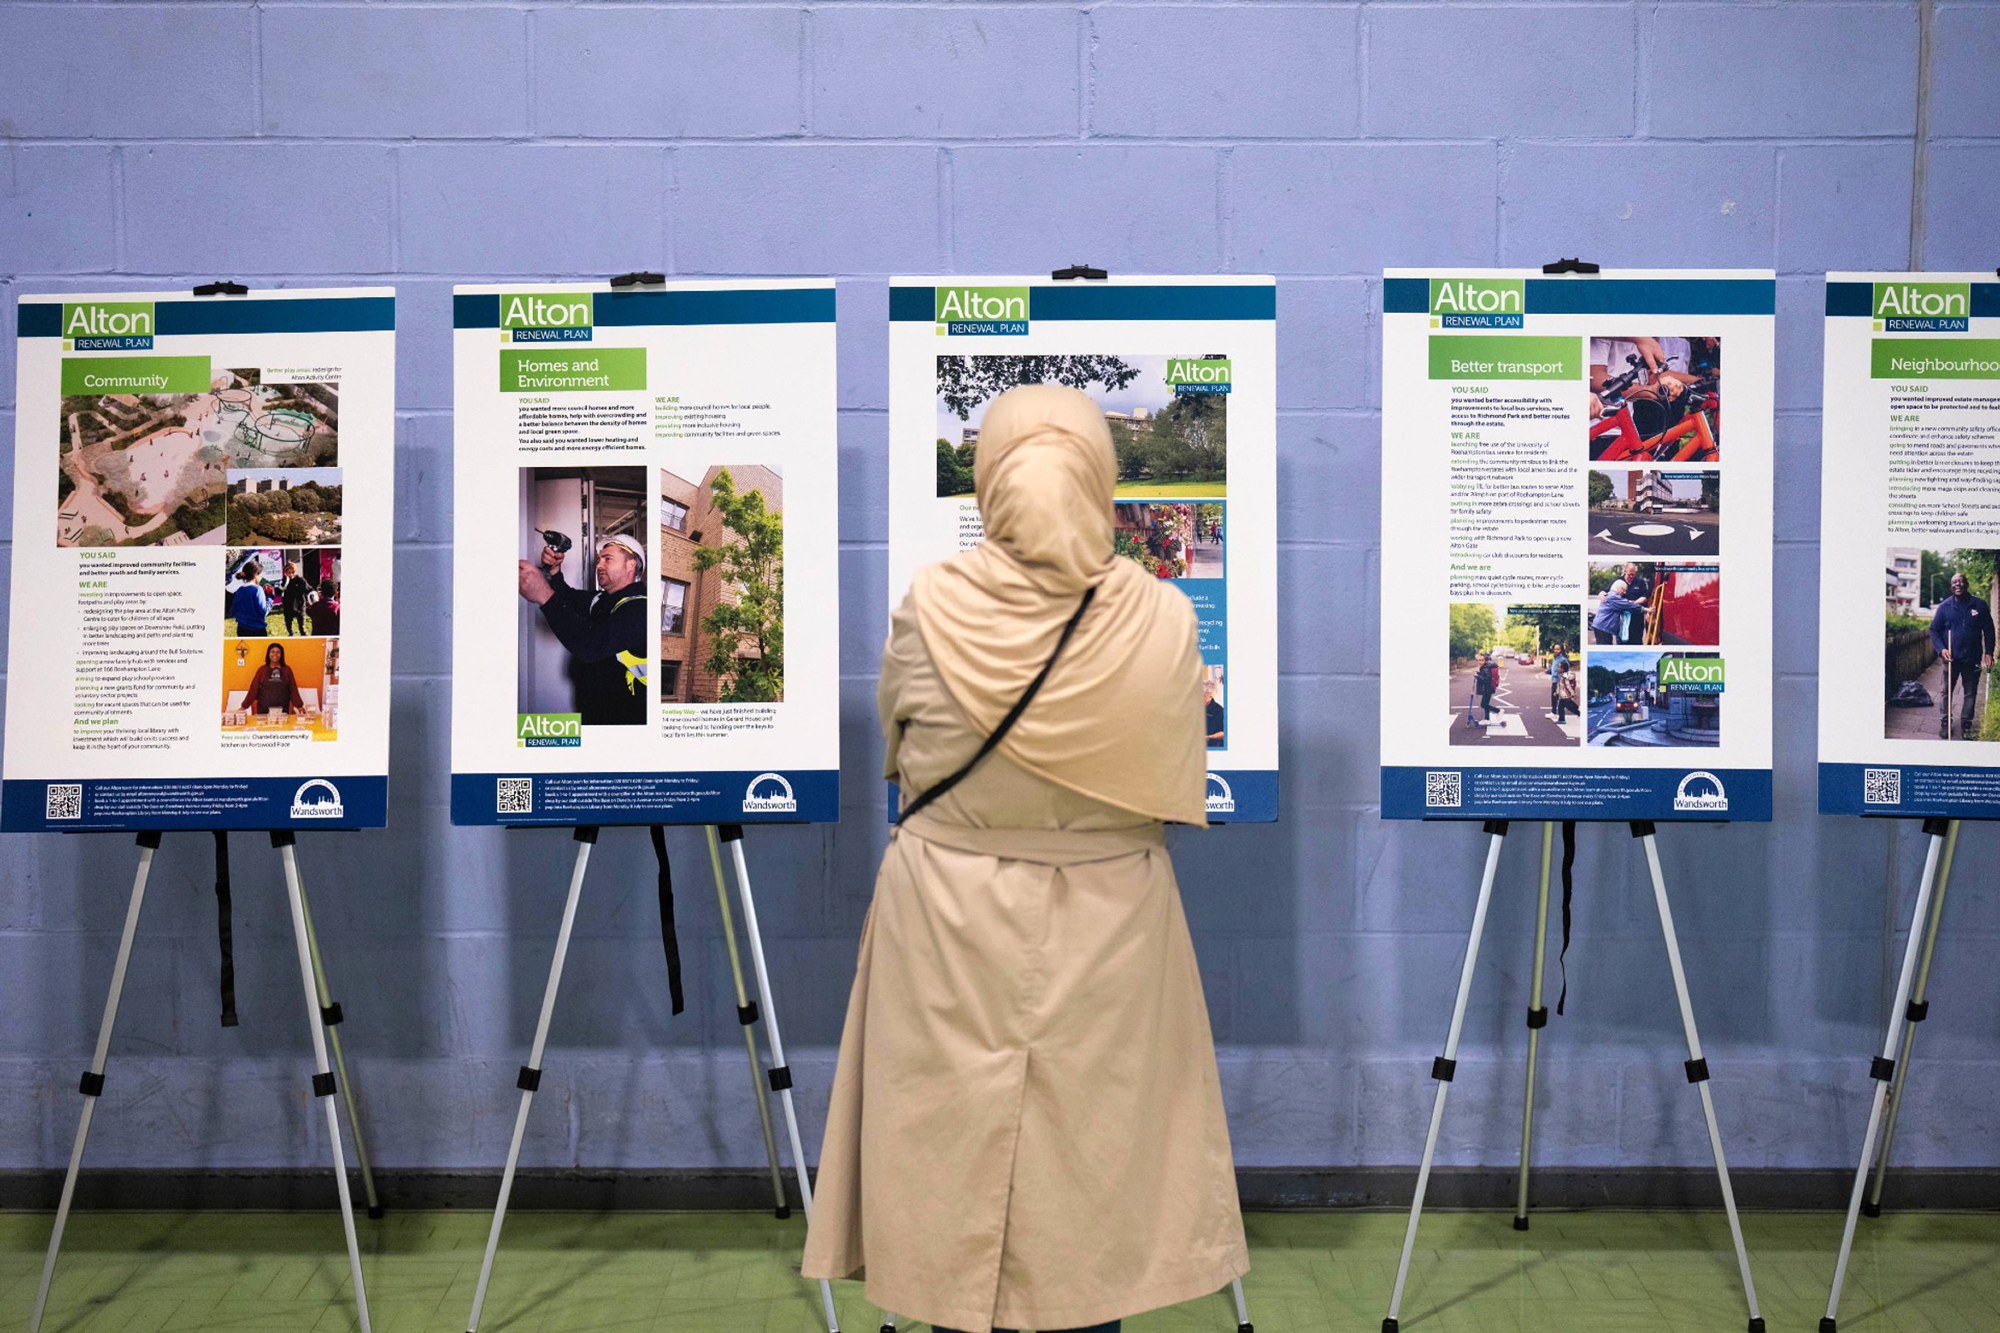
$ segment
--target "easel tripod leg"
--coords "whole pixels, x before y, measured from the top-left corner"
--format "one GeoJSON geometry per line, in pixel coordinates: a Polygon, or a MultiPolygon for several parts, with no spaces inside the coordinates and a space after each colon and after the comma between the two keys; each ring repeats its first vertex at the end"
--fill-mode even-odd
{"type": "Polygon", "coordinates": [[[1529,1181],[1539,1032],[1546,1023],[1549,1011],[1542,1005],[1551,865],[1555,824],[1545,820],[1542,831],[1539,889],[1534,946],[1530,1003],[1527,1015],[1527,1025],[1529,1030],[1517,1203],[1514,1225],[1516,1230],[1529,1230],[1529,1181]]]}
{"type": "Polygon", "coordinates": [[[1902,1031],[1923,933],[1915,924],[1926,919],[1948,830],[1946,820],[1926,820],[1924,827],[1930,841],[1889,1023],[1881,1055],[1872,1061],[1871,1072],[1875,1085],[1860,1160],[1853,1184],[1825,1315],[1820,1322],[1821,1333],[1834,1333],[1840,1297],[1878,1133],[1882,1123],[1888,1086],[1895,1069],[1894,1058],[1902,1031]]]}
{"type": "Polygon", "coordinates": [[[372,1333],[339,1123],[334,1101],[335,1077],[330,1068],[312,956],[308,940],[302,889],[297,863],[294,834],[280,830],[270,835],[283,863],[304,997],[306,1002],[315,1061],[313,1092],[324,1107],[343,1227],[349,1256],[354,1294],[361,1333],[372,1333]]]}
{"type": "Polygon", "coordinates": [[[1232,1280],[1231,1289],[1236,1313],[1238,1333],[1254,1333],[1254,1328],[1250,1320],[1241,1280],[1240,1277],[1232,1280]]]}
{"type": "Polygon", "coordinates": [[[738,1021],[745,1039],[754,1103],[758,1112],[774,1196],[774,1214],[781,1219],[789,1218],[790,1210],[784,1190],[774,1133],[757,1054],[753,1029],[758,1017],[758,1010],[748,999],[721,859],[717,827],[709,824],[705,830],[736,999],[738,1021]]]}
{"type": "Polygon", "coordinates": [[[1875,1218],[1881,1211],[1881,1198],[1889,1163],[1889,1155],[1898,1122],[1900,1107],[1907,1081],[1917,1025],[1928,1016],[1927,986],[1961,822],[1955,819],[1949,822],[1937,876],[1919,968],[1905,1016],[1907,1020],[1896,1065],[1897,1075],[1892,1079],[1885,1121],[1878,1153],[1878,1161],[1868,1200],[1861,1209],[1864,1215],[1875,1218]]]}
{"type": "Polygon", "coordinates": [[[380,1219],[384,1211],[379,1201],[368,1158],[353,1083],[346,1069],[339,1028],[344,1016],[339,1004],[331,999],[322,958],[318,947],[301,876],[299,885],[301,906],[321,1017],[331,1047],[334,1069],[345,1102],[369,1218],[380,1219]]]}
{"type": "MultiPolygon", "coordinates": [[[[768,977],[768,973],[743,846],[743,831],[740,825],[722,825],[717,833],[721,840],[730,843],[745,926],[774,1064],[767,1074],[771,1086],[780,1096],[803,1207],[809,1223],[813,1207],[810,1181],[791,1090],[793,1081],[783,1053],[782,1040],[768,977]]],[[[838,1333],[838,1324],[829,1281],[819,1280],[826,1323],[831,1333],[838,1333]]]]}
{"type": "Polygon", "coordinates": [[[1491,837],[1461,971],[1444,1052],[1433,1064],[1432,1077],[1438,1082],[1388,1314],[1382,1322],[1383,1333],[1398,1333],[1399,1313],[1450,1084],[1455,1074],[1456,1053],[1469,1000],[1470,990],[1507,826],[1506,821],[1493,821],[1484,826],[1491,837]]]}
{"type": "Polygon", "coordinates": [[[514,1179],[533,1096],[539,1086],[543,1055],[591,849],[599,833],[595,826],[580,826],[574,831],[577,848],[570,884],[529,1058],[517,1077],[521,1098],[468,1323],[469,1333],[476,1333],[487,1291],[514,1179]]]}
{"type": "Polygon", "coordinates": [[[1746,1300],[1750,1333],[1762,1333],[1763,1324],[1708,1081],[1709,1074],[1700,1044],[1652,823],[1634,822],[1632,832],[1643,844],[1688,1051],[1687,1078],[1697,1086],[1746,1300]]]}
{"type": "Polygon", "coordinates": [[[159,832],[151,831],[138,834],[139,861],[117,952],[106,1003],[90,1067],[80,1081],[84,1102],[60,1196],[49,1246],[29,1326],[29,1333],[39,1333],[94,1111],[104,1084],[104,1069],[152,862],[161,840],[159,832]]]}

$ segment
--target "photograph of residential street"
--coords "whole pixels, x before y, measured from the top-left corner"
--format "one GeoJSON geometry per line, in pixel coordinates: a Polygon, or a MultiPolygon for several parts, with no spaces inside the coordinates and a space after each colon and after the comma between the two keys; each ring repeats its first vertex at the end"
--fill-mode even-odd
{"type": "Polygon", "coordinates": [[[784,483],[781,469],[773,465],[731,464],[708,466],[697,484],[663,468],[660,472],[660,696],[663,703],[770,703],[784,699],[784,483]]]}
{"type": "Polygon", "coordinates": [[[1117,456],[1119,497],[1225,497],[1228,393],[1177,393],[1167,384],[1168,357],[1091,355],[1002,356],[938,356],[936,411],[938,497],[973,495],[976,446],[986,404],[1010,387],[1034,383],[1058,383],[1088,393],[1103,410],[1117,456]]]}
{"type": "Polygon", "coordinates": [[[330,466],[337,461],[338,388],[320,383],[264,385],[256,368],[219,371],[207,393],[66,395],[61,407],[57,540],[59,546],[219,544],[224,540],[226,474],[233,468],[330,466]]]}
{"type": "Polygon", "coordinates": [[[228,499],[227,530],[228,544],[241,546],[338,545],[341,535],[342,497],[342,470],[334,467],[230,470],[227,475],[228,499]]]}
{"type": "Polygon", "coordinates": [[[1583,740],[1583,724],[1578,705],[1577,682],[1581,661],[1578,647],[1582,624],[1581,609],[1569,604],[1450,603],[1447,671],[1450,745],[1575,746],[1583,740]]]}
{"type": "Polygon", "coordinates": [[[1720,477],[1716,472],[1670,472],[1641,469],[1608,471],[1592,470],[1588,473],[1589,533],[1588,553],[1593,556],[1715,556],[1719,553],[1720,477]]]}
{"type": "Polygon", "coordinates": [[[1586,673],[1589,746],[1716,747],[1720,742],[1721,695],[1659,684],[1660,660],[1673,657],[1712,657],[1708,654],[1591,650],[1586,673]]]}

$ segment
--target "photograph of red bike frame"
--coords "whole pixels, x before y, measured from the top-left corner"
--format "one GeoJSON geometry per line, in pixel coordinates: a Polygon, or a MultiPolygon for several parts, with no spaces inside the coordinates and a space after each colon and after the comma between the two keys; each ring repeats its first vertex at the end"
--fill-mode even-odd
{"type": "Polygon", "coordinates": [[[1595,462],[1670,463],[1710,463],[1720,461],[1721,417],[1720,390],[1721,360],[1720,338],[1709,337],[1604,336],[1589,339],[1590,419],[1590,459],[1595,462]]]}

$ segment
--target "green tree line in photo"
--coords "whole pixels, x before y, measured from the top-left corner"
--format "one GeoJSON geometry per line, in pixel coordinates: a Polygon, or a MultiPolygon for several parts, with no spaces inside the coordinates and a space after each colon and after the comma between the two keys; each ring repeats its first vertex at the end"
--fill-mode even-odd
{"type": "Polygon", "coordinates": [[[738,494],[730,472],[719,470],[711,487],[712,502],[734,540],[699,548],[694,556],[697,570],[716,570],[736,595],[734,601],[722,600],[701,620],[710,640],[705,667],[724,683],[720,702],[778,702],[784,696],[783,515],[769,510],[761,489],[738,494]]]}

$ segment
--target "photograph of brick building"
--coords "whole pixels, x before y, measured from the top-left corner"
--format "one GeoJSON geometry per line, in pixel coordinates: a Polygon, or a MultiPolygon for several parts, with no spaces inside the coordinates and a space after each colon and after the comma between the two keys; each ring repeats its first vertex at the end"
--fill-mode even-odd
{"type": "Polygon", "coordinates": [[[749,464],[710,466],[697,484],[662,468],[660,475],[660,551],[657,575],[661,610],[659,673],[661,703],[774,702],[782,700],[783,565],[782,560],[783,476],[777,467],[749,464]],[[733,662],[736,669],[717,669],[733,662]]]}

